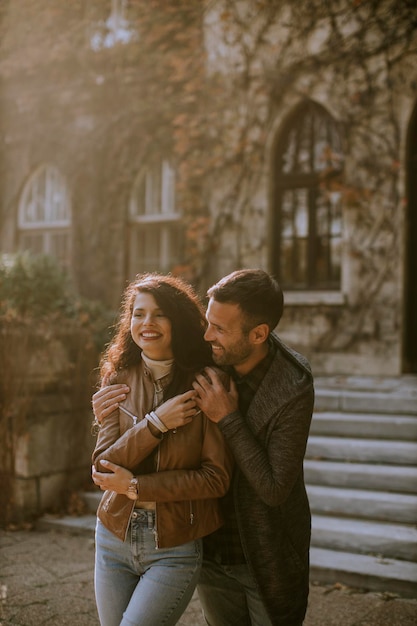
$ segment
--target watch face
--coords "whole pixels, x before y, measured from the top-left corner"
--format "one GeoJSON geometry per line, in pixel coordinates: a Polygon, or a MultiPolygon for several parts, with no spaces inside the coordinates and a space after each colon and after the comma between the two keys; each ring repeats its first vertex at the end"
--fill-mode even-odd
{"type": "Polygon", "coordinates": [[[138,479],[134,476],[130,481],[129,487],[128,488],[126,494],[131,500],[136,500],[138,496],[138,479]]]}

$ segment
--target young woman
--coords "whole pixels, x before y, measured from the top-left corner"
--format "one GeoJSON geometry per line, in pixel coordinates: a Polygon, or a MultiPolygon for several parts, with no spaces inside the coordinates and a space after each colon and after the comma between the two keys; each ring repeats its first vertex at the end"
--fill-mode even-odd
{"type": "Polygon", "coordinates": [[[126,384],[130,391],[116,409],[101,419],[96,446],[93,455],[93,481],[105,491],[97,512],[95,582],[96,599],[101,626],[156,626],[176,624],[189,602],[196,585],[201,565],[201,538],[219,528],[222,523],[218,499],[227,492],[230,482],[232,461],[220,431],[197,408],[192,384],[195,374],[211,362],[211,349],[204,339],[205,324],[204,313],[197,297],[189,285],[177,278],[155,274],[145,274],[129,285],[125,291],[120,319],[116,333],[104,356],[101,366],[102,385],[112,382],[126,384]]]}

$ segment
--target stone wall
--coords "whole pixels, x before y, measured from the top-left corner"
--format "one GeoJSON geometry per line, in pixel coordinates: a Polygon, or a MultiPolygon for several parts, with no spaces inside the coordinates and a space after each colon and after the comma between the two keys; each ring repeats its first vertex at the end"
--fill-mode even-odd
{"type": "Polygon", "coordinates": [[[415,52],[417,11],[405,6],[398,12],[396,2],[384,0],[372,12],[366,4],[342,2],[331,6],[312,0],[300,9],[293,3],[271,3],[268,9],[249,2],[234,3],[220,0],[211,4],[204,20],[211,98],[211,119],[216,120],[211,130],[216,159],[207,178],[207,196],[214,225],[216,257],[212,264],[213,278],[240,267],[260,267],[270,271],[276,243],[271,228],[274,210],[274,148],[291,112],[306,100],[318,103],[328,111],[341,129],[344,158],[343,179],[338,188],[342,208],[343,234],[340,290],[329,292],[285,292],[286,309],[278,330],[284,341],[308,355],[317,374],[350,373],[380,375],[399,375],[402,370],[403,328],[407,295],[404,274],[406,247],[406,148],[408,128],[417,100],[417,57],[415,52]]]}
{"type": "Polygon", "coordinates": [[[71,492],[89,484],[91,452],[95,442],[91,432],[91,410],[84,405],[76,406],[63,394],[38,395],[34,401],[26,420],[27,427],[25,432],[16,437],[15,464],[15,473],[12,479],[12,488],[13,518],[29,518],[47,511],[62,511],[68,504],[71,492]]]}
{"type": "Polygon", "coordinates": [[[91,408],[91,395],[94,389],[95,377],[94,371],[98,362],[98,353],[86,332],[76,329],[43,333],[31,330],[31,337],[23,330],[13,333],[9,330],[8,336],[3,334],[1,355],[3,379],[1,384],[0,441],[2,452],[0,463],[0,474],[2,485],[0,496],[0,521],[4,523],[28,520],[45,512],[64,510],[72,491],[90,484],[90,459],[95,440],[91,432],[92,413],[91,408]],[[16,384],[7,384],[12,377],[16,384]]]}

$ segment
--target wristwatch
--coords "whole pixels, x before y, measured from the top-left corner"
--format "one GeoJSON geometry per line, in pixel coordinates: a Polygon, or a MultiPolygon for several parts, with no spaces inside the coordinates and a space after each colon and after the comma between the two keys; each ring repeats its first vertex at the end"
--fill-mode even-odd
{"type": "Polygon", "coordinates": [[[130,499],[135,500],[138,498],[138,480],[136,477],[132,477],[128,488],[127,491],[127,495],[130,499]]]}

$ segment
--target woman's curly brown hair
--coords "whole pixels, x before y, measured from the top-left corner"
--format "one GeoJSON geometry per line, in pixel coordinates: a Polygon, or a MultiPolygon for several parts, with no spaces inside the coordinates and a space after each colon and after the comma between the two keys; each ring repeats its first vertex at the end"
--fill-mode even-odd
{"type": "Polygon", "coordinates": [[[135,280],[128,285],[124,293],[121,306],[121,312],[114,337],[108,346],[102,358],[100,366],[101,379],[104,384],[116,381],[118,373],[125,369],[141,362],[141,350],[133,340],[130,331],[131,318],[135,299],[139,292],[148,293],[152,295],[159,307],[171,322],[172,330],[172,348],[174,359],[174,379],[178,388],[179,378],[183,379],[208,365],[213,365],[210,346],[204,339],[206,324],[203,307],[198,297],[191,286],[183,280],[177,277],[155,273],[146,273],[137,276],[135,280]]]}

